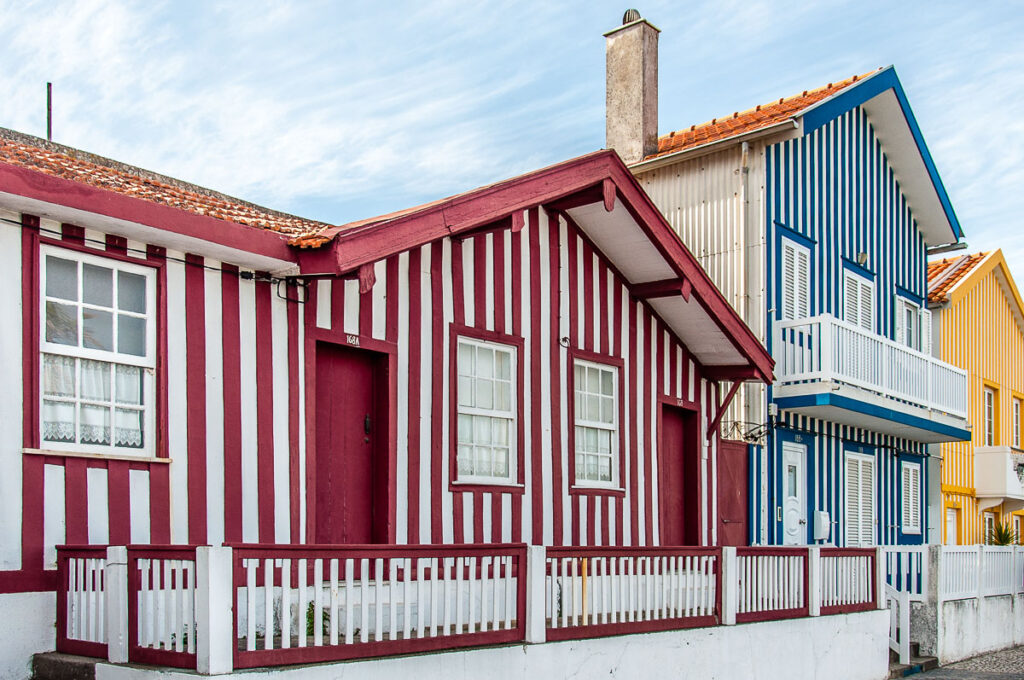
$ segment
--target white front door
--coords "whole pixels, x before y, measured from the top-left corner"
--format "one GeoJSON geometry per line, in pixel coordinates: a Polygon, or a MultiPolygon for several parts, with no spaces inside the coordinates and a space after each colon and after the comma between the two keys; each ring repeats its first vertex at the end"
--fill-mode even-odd
{"type": "Polygon", "coordinates": [[[789,442],[783,442],[783,513],[784,545],[803,545],[807,543],[806,519],[806,501],[805,466],[806,446],[789,442]]]}
{"type": "Polygon", "coordinates": [[[958,545],[958,511],[953,508],[946,508],[946,538],[945,543],[948,545],[958,545]]]}

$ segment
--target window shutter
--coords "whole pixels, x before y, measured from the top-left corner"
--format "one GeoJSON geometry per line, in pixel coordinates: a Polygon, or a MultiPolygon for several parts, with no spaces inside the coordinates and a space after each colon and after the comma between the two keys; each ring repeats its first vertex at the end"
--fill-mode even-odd
{"type": "Polygon", "coordinates": [[[911,484],[912,468],[908,465],[902,466],[902,502],[901,523],[904,531],[912,526],[911,515],[912,498],[911,497],[911,484]]]}
{"type": "Polygon", "coordinates": [[[782,303],[782,318],[788,320],[796,318],[795,302],[796,280],[795,282],[796,268],[795,263],[796,251],[792,244],[783,242],[782,303]]]}
{"type": "Polygon", "coordinates": [[[844,277],[844,297],[843,318],[850,323],[855,324],[859,324],[859,296],[860,288],[855,276],[847,272],[844,277]]]}
{"type": "Polygon", "coordinates": [[[865,546],[873,545],[875,541],[874,530],[874,494],[873,473],[874,463],[872,459],[865,458],[860,460],[860,500],[860,545],[865,546]]]}
{"type": "Polygon", "coordinates": [[[930,311],[926,309],[921,309],[920,314],[921,352],[930,355],[932,352],[932,315],[930,311]]]}
{"type": "Polygon", "coordinates": [[[810,290],[809,275],[809,251],[801,249],[796,254],[796,268],[797,272],[796,281],[796,296],[795,311],[798,318],[806,318],[810,316],[809,301],[810,290]]]}
{"type": "Polygon", "coordinates": [[[921,471],[920,467],[915,466],[911,468],[912,474],[912,489],[911,526],[916,530],[921,530],[920,517],[920,477],[921,471]]]}
{"type": "Polygon", "coordinates": [[[846,462],[846,542],[848,546],[858,546],[860,541],[860,500],[859,496],[860,480],[860,472],[859,461],[850,455],[846,462]]]}
{"type": "Polygon", "coordinates": [[[860,281],[860,294],[859,298],[860,310],[860,325],[869,330],[874,330],[873,309],[874,305],[873,286],[870,282],[864,281],[860,281]]]}
{"type": "Polygon", "coordinates": [[[900,345],[904,345],[907,331],[905,327],[905,313],[906,306],[902,299],[897,296],[894,305],[894,338],[896,343],[900,345]]]}

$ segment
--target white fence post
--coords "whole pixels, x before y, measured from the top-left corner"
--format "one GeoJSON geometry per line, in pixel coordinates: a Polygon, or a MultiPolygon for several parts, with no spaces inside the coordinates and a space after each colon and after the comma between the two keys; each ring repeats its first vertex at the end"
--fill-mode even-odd
{"type": "Polygon", "coordinates": [[[544,643],[546,639],[545,595],[546,575],[546,550],[543,545],[539,546],[529,545],[527,549],[526,572],[526,643],[544,643]]]}
{"type": "Polygon", "coordinates": [[[738,602],[739,577],[737,551],[736,547],[722,547],[721,581],[722,585],[722,624],[727,625],[735,625],[738,602]]]}
{"type": "Polygon", "coordinates": [[[109,546],[106,550],[106,562],[104,572],[106,611],[106,620],[108,659],[111,663],[128,663],[128,612],[127,599],[128,593],[127,546],[109,546]]]}
{"type": "Polygon", "coordinates": [[[216,547],[202,546],[196,548],[196,573],[197,579],[195,596],[197,672],[208,675],[231,673],[233,669],[234,633],[233,619],[235,591],[233,581],[232,549],[228,547],[216,547]]]}
{"type": "Polygon", "coordinates": [[[875,562],[875,598],[877,609],[883,609],[887,608],[886,593],[885,588],[887,581],[886,551],[883,546],[876,547],[875,562]]]}
{"type": "Polygon", "coordinates": [[[977,573],[976,596],[979,601],[984,597],[985,591],[985,546],[979,543],[978,548],[977,573]]]}
{"type": "Polygon", "coordinates": [[[809,616],[820,616],[822,601],[822,574],[821,551],[820,547],[814,546],[809,546],[808,551],[808,598],[809,616]]]}

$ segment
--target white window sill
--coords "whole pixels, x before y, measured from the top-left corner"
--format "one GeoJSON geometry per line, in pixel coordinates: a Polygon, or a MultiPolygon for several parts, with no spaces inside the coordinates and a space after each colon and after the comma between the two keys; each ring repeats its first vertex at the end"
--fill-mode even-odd
{"type": "Polygon", "coordinates": [[[22,453],[28,455],[49,456],[56,457],[97,459],[106,460],[116,460],[145,463],[168,464],[172,462],[172,458],[163,458],[147,455],[133,455],[113,453],[102,453],[29,448],[23,448],[22,453]]]}

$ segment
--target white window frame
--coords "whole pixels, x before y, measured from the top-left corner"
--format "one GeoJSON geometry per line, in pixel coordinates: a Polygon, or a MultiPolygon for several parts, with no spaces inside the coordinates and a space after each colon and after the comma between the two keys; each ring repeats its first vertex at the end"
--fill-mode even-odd
{"type": "Polygon", "coordinates": [[[619,413],[621,404],[620,385],[620,367],[613,365],[579,358],[575,358],[572,363],[573,377],[574,451],[574,478],[572,482],[575,488],[620,489],[620,454],[619,413]],[[613,390],[612,423],[586,420],[580,416],[583,409],[575,407],[581,390],[579,383],[575,378],[575,371],[577,366],[592,368],[611,373],[613,390]],[[592,480],[581,477],[581,466],[575,463],[576,459],[579,455],[602,455],[595,452],[579,452],[580,438],[575,436],[576,428],[589,428],[610,432],[610,465],[611,477],[610,481],[592,480]]]}
{"type": "Polygon", "coordinates": [[[918,304],[897,295],[894,324],[897,343],[917,351],[922,351],[925,344],[923,336],[924,331],[923,327],[922,310],[918,304]]]}
{"type": "Polygon", "coordinates": [[[844,464],[844,520],[845,528],[844,535],[846,547],[862,547],[877,545],[876,519],[877,499],[875,480],[875,457],[871,455],[847,451],[845,455],[844,464]],[[871,475],[870,483],[871,495],[870,512],[867,518],[870,538],[866,543],[864,539],[865,533],[862,526],[864,520],[863,473],[866,468],[870,469],[871,475]],[[858,469],[858,473],[856,494],[857,500],[857,523],[852,522],[851,511],[851,497],[850,478],[848,473],[851,462],[856,462],[858,469]],[[857,529],[856,535],[851,537],[851,532],[855,524],[857,529]]]}
{"type": "MultiPolygon", "coordinates": [[[[39,388],[38,401],[40,412],[38,423],[40,447],[44,450],[117,456],[152,457],[156,456],[156,380],[157,328],[158,316],[156,289],[157,272],[153,267],[48,244],[42,244],[39,250],[39,353],[38,360],[39,388]],[[52,297],[53,302],[74,305],[78,311],[77,325],[80,338],[83,329],[82,308],[93,308],[111,312],[116,318],[117,312],[105,307],[84,303],[82,293],[84,264],[90,264],[114,270],[114,280],[118,271],[144,276],[145,282],[146,311],[145,315],[145,356],[140,356],[118,352],[115,347],[110,351],[50,342],[46,340],[47,286],[47,270],[46,261],[48,256],[77,262],[78,301],[73,302],[52,297]],[[81,384],[79,367],[82,359],[118,365],[134,366],[142,369],[142,409],[143,447],[114,446],[113,431],[117,424],[111,417],[111,445],[51,441],[43,439],[44,400],[61,401],[74,404],[76,439],[78,431],[79,403],[91,401],[77,396],[81,384]],[[48,398],[45,392],[44,355],[56,355],[74,359],[76,367],[76,397],[61,399],[48,398]]],[[[114,404],[116,397],[112,392],[110,404],[114,404]]],[[[116,343],[116,331],[111,338],[116,343]]]]}
{"type": "MultiPolygon", "coordinates": [[[[455,341],[456,378],[452,397],[456,405],[456,420],[454,424],[455,432],[451,434],[455,440],[456,472],[455,484],[471,484],[513,486],[518,483],[518,349],[516,345],[480,339],[472,336],[458,335],[455,341]],[[463,344],[475,347],[484,347],[497,352],[504,352],[510,355],[510,404],[507,410],[462,405],[458,399],[459,378],[464,376],[459,365],[460,348],[463,344]],[[459,463],[459,448],[463,443],[460,438],[458,422],[461,415],[472,416],[481,416],[508,421],[509,432],[508,437],[509,445],[508,476],[472,474],[461,473],[459,463]]],[[[474,441],[466,444],[474,446],[479,445],[474,441]]]]}
{"type": "Polygon", "coordinates": [[[875,283],[873,279],[866,277],[846,267],[843,272],[843,284],[842,295],[843,299],[842,314],[844,321],[874,333],[875,329],[875,283]],[[851,284],[855,286],[856,292],[856,319],[850,319],[849,311],[851,284]],[[865,295],[870,303],[868,307],[868,318],[865,318],[864,305],[865,295]]]}
{"type": "Polygon", "coordinates": [[[994,512],[988,511],[983,512],[983,531],[982,544],[988,544],[991,538],[991,534],[994,532],[996,520],[994,512]]]}
{"type": "Polygon", "coordinates": [[[901,475],[902,504],[901,513],[901,529],[904,534],[921,534],[921,485],[922,467],[920,463],[913,463],[907,462],[902,464],[901,475]]]}
{"type": "Polygon", "coordinates": [[[1012,424],[1013,428],[1012,435],[1012,446],[1017,449],[1021,449],[1021,399],[1015,396],[1012,400],[1012,424]]]}
{"type": "Polygon", "coordinates": [[[810,249],[788,238],[782,238],[782,246],[780,262],[781,272],[780,319],[785,320],[792,320],[810,317],[810,279],[811,257],[810,249]],[[790,278],[793,284],[787,288],[787,282],[790,278]]]}
{"type": "Polygon", "coordinates": [[[984,429],[983,434],[985,446],[995,446],[997,441],[996,436],[996,420],[997,396],[995,388],[986,385],[983,388],[983,417],[984,429]]]}

